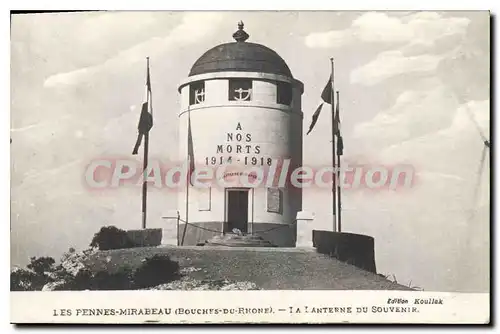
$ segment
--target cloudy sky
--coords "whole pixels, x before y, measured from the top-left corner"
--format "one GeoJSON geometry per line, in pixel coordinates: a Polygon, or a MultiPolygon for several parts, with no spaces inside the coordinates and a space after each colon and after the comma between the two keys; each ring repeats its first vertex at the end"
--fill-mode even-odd
{"type": "MultiPolygon", "coordinates": [[[[345,190],[343,196],[343,231],[372,235],[375,239],[377,268],[380,273],[396,276],[399,283],[415,285],[428,290],[455,291],[487,291],[489,283],[489,151],[485,159],[482,174],[480,167],[483,145],[481,136],[489,137],[489,17],[487,12],[176,12],[96,12],[88,13],[17,15],[12,18],[11,43],[11,157],[12,197],[11,244],[12,264],[25,265],[30,256],[50,255],[57,258],[70,247],[85,248],[101,225],[115,225],[125,229],[140,228],[140,190],[135,188],[89,192],[82,181],[84,168],[91,160],[101,157],[129,157],[135,141],[139,107],[144,95],[145,56],[150,56],[155,115],[155,124],[150,136],[150,155],[166,161],[177,159],[177,114],[179,107],[178,85],[187,75],[191,66],[204,51],[218,44],[232,41],[237,21],[243,20],[251,41],[271,47],[287,61],[295,77],[304,83],[303,110],[306,130],[330,70],[329,58],[334,56],[336,65],[336,87],[341,93],[342,124],[345,146],[344,162],[353,164],[412,165],[418,175],[412,189],[391,191],[345,190]]],[[[323,113],[313,133],[304,138],[304,164],[325,166],[331,162],[330,150],[318,151],[316,147],[329,145],[330,124],[328,115],[323,113]]],[[[150,226],[175,230],[175,223],[160,219],[177,208],[176,194],[163,190],[151,190],[148,201],[150,226]]],[[[304,209],[314,213],[316,228],[330,230],[330,191],[304,190],[304,209]]]]}

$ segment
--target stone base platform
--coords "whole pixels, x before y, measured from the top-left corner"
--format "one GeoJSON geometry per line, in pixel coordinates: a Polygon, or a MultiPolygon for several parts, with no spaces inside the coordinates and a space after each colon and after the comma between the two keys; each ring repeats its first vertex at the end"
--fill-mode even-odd
{"type": "Polygon", "coordinates": [[[275,245],[259,236],[255,235],[241,235],[234,233],[227,233],[223,235],[215,236],[206,242],[204,245],[211,246],[241,247],[276,247],[275,245]]]}
{"type": "MultiPolygon", "coordinates": [[[[184,223],[179,224],[178,234],[177,234],[179,246],[194,246],[204,244],[209,240],[215,237],[219,237],[230,232],[222,232],[227,229],[224,222],[195,222],[197,223],[182,224],[184,223]]],[[[265,222],[263,223],[249,223],[248,232],[243,234],[257,236],[277,247],[296,247],[296,224],[281,224],[265,222]]]]}

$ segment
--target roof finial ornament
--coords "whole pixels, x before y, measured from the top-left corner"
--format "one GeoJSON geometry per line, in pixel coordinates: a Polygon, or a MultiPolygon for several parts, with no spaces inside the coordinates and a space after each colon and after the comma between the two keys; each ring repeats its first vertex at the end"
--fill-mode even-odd
{"type": "Polygon", "coordinates": [[[249,37],[249,35],[243,30],[244,26],[244,25],[243,21],[239,21],[238,24],[238,30],[233,34],[233,38],[238,42],[245,42],[249,37]]]}

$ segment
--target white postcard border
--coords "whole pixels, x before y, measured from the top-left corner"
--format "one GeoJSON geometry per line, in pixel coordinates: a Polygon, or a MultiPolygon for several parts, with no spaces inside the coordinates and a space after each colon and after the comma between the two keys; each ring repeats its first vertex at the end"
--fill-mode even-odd
{"type": "Polygon", "coordinates": [[[423,323],[446,324],[487,324],[490,320],[490,299],[488,293],[454,293],[407,291],[295,291],[289,290],[235,291],[111,291],[11,292],[11,323],[121,323],[167,323],[171,324],[186,323],[365,323],[423,323]]]}

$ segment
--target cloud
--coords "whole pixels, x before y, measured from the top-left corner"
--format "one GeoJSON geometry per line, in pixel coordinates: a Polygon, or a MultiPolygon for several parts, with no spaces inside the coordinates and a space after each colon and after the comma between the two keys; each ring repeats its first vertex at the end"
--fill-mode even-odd
{"type": "Polygon", "coordinates": [[[306,46],[310,48],[335,48],[340,47],[353,42],[353,33],[349,30],[335,30],[332,31],[312,33],[305,37],[305,42],[306,46]]]}
{"type": "MultiPolygon", "coordinates": [[[[395,163],[403,161],[412,163],[420,171],[428,171],[459,176],[470,182],[472,181],[470,177],[476,169],[476,165],[484,145],[476,127],[476,123],[485,136],[489,137],[489,100],[482,101],[471,101],[463,105],[441,104],[419,118],[430,124],[436,124],[434,130],[429,126],[425,128],[412,123],[418,122],[418,115],[403,115],[389,125],[379,123],[376,119],[371,123],[365,124],[364,129],[370,128],[371,131],[365,131],[361,133],[363,140],[372,143],[371,152],[387,163],[395,163]],[[400,128],[407,128],[415,125],[414,135],[404,140],[398,139],[393,135],[398,133],[400,128]],[[393,144],[385,147],[376,146],[376,133],[389,137],[392,132],[393,144]],[[447,117],[448,121],[444,122],[447,117]]],[[[432,102],[429,98],[427,103],[432,102]]]]}
{"type": "Polygon", "coordinates": [[[489,140],[490,107],[490,100],[483,100],[481,101],[470,101],[460,106],[457,111],[453,119],[451,126],[443,131],[443,134],[450,136],[459,136],[465,132],[463,131],[473,131],[489,140]]]}
{"type": "Polygon", "coordinates": [[[420,164],[425,161],[440,161],[430,168],[436,168],[447,174],[460,173],[464,172],[463,162],[453,162],[475,154],[475,150],[482,148],[482,136],[489,140],[490,105],[489,100],[470,101],[462,104],[454,96],[448,87],[440,83],[436,83],[424,90],[407,90],[399,95],[393,106],[384,111],[378,113],[372,120],[361,123],[354,127],[351,145],[356,146],[363,154],[380,159],[386,163],[399,163],[403,162],[420,164]]]}
{"type": "Polygon", "coordinates": [[[378,12],[370,12],[362,15],[355,19],[349,28],[342,30],[338,30],[310,33],[305,39],[305,44],[310,48],[335,48],[361,42],[415,44],[432,45],[441,38],[454,35],[464,35],[470,20],[466,18],[456,17],[444,17],[440,14],[435,12],[421,12],[400,17],[390,16],[384,13],[378,12]]]}
{"type": "Polygon", "coordinates": [[[350,77],[351,84],[352,83],[367,85],[374,85],[382,81],[397,75],[408,73],[423,72],[432,72],[436,70],[440,62],[444,56],[438,55],[424,55],[405,57],[403,52],[396,50],[379,53],[376,58],[367,64],[360,67],[352,71],[350,77]]]}
{"type": "Polygon", "coordinates": [[[60,85],[70,85],[78,83],[80,79],[90,74],[95,71],[97,67],[87,67],[89,68],[84,68],[69,72],[56,74],[51,76],[44,81],[44,87],[48,88],[60,85]]]}
{"type": "Polygon", "coordinates": [[[428,181],[432,182],[433,181],[445,179],[459,181],[463,181],[464,179],[465,178],[452,174],[443,173],[435,172],[431,172],[427,171],[425,172],[421,172],[417,173],[418,178],[421,180],[428,181]]]}
{"type": "MultiPolygon", "coordinates": [[[[383,272],[397,266],[398,279],[412,280],[436,290],[460,291],[464,287],[476,291],[487,290],[487,284],[476,273],[483,264],[476,260],[487,255],[489,250],[488,235],[490,195],[489,185],[488,158],[482,161],[483,145],[475,127],[468,114],[472,114],[484,132],[488,134],[489,100],[471,101],[463,105],[441,103],[432,110],[426,111],[445,91],[441,90],[434,96],[429,92],[405,92],[399,98],[397,104],[360,129],[372,159],[389,165],[403,163],[412,165],[416,170],[415,186],[405,192],[387,193],[357,200],[345,195],[345,202],[359,207],[359,211],[371,210],[370,222],[378,221],[372,233],[369,225],[358,231],[372,236],[380,243],[388,242],[378,249],[377,267],[383,272]],[[433,124],[439,125],[440,129],[417,134],[405,140],[396,137],[403,129],[410,130],[420,122],[428,122],[430,131],[433,124]],[[416,274],[415,267],[425,268],[430,267],[450,268],[450,272],[445,273],[438,279],[424,270],[416,274]],[[450,240],[438,256],[427,250],[444,238],[450,240]],[[379,138],[393,134],[393,145],[382,147],[375,144],[379,138]],[[411,268],[404,268],[407,259],[416,252],[422,256],[411,268]],[[410,111],[413,115],[404,113],[419,99],[423,98],[427,95],[425,103],[416,106],[410,111]],[[401,255],[393,258],[381,256],[384,252],[390,252],[392,247],[401,255]],[[389,236],[396,235],[406,243],[404,247],[389,236]],[[464,261],[468,263],[469,270],[462,272],[464,261]],[[391,228],[390,234],[377,231],[391,228]],[[381,212],[378,208],[391,208],[386,212],[381,212]],[[418,231],[432,231],[424,236],[418,231]],[[466,243],[475,245],[464,249],[466,243]],[[468,254],[472,248],[476,256],[468,254]],[[458,262],[455,254],[462,254],[458,262]],[[461,277],[454,277],[457,270],[461,277]],[[448,121],[441,120],[447,114],[448,121]],[[383,122],[388,118],[392,122],[383,122]]],[[[363,221],[362,215],[353,217],[347,211],[346,224],[350,221],[359,224],[363,221]]]]}
{"type": "Polygon", "coordinates": [[[31,124],[30,125],[22,127],[16,128],[11,128],[11,132],[23,132],[29,130],[34,129],[45,126],[46,125],[48,125],[52,122],[41,122],[37,123],[31,124]]]}
{"type": "MultiPolygon", "coordinates": [[[[354,129],[355,136],[359,138],[372,138],[369,144],[378,147],[389,145],[398,145],[410,140],[425,140],[424,136],[441,131],[448,136],[460,136],[460,130],[476,128],[476,133],[482,133],[484,137],[489,138],[488,124],[489,120],[489,86],[488,53],[488,41],[473,43],[489,30],[475,22],[470,27],[471,31],[462,39],[428,50],[429,54],[408,55],[408,44],[398,50],[385,51],[377,55],[373,60],[353,70],[350,76],[351,83],[371,86],[381,83],[390,78],[399,77],[397,83],[400,89],[408,89],[400,94],[392,107],[379,113],[372,121],[361,123],[354,129]]],[[[394,91],[395,87],[394,81],[385,83],[384,88],[394,91]]]]}
{"type": "Polygon", "coordinates": [[[437,80],[428,80],[423,89],[417,90],[407,90],[402,92],[391,107],[384,111],[379,112],[372,120],[358,124],[354,129],[352,136],[362,144],[365,142],[368,148],[375,149],[409,140],[413,138],[417,138],[429,133],[435,132],[449,127],[453,120],[454,114],[458,107],[458,103],[451,93],[449,89],[437,80]]]}
{"type": "MultiPolygon", "coordinates": [[[[475,42],[488,31],[481,26],[472,33],[467,28],[466,20],[452,20],[448,31],[437,22],[411,34],[402,25],[398,31],[379,38],[376,31],[363,35],[366,41],[392,43],[372,60],[351,72],[351,82],[371,86],[384,82],[372,90],[400,92],[392,106],[379,112],[372,120],[357,125],[354,129],[352,146],[357,145],[363,154],[386,164],[411,164],[416,170],[416,185],[408,192],[374,198],[358,205],[364,209],[368,202],[377,207],[391,207],[387,214],[373,212],[373,220],[379,216],[380,225],[391,221],[391,230],[405,240],[408,247],[396,246],[403,260],[414,252],[422,254],[420,261],[407,268],[404,261],[397,263],[399,258],[380,257],[381,253],[390,251],[390,246],[380,247],[377,264],[380,269],[398,266],[398,276],[416,280],[435,289],[460,290],[467,287],[476,291],[487,289],[487,282],[473,272],[481,271],[481,265],[475,259],[487,256],[489,248],[487,228],[488,224],[489,188],[487,165],[481,158],[484,148],[479,132],[489,139],[488,61],[487,42],[475,42]],[[427,271],[415,276],[415,268],[430,267],[452,268],[437,281],[427,271]],[[427,249],[446,236],[450,241],[439,257],[430,254],[427,249]],[[461,254],[469,241],[476,255],[464,254],[457,265],[456,258],[445,254],[461,254]],[[432,234],[423,238],[414,236],[419,234],[411,226],[419,230],[433,230],[432,234]],[[472,269],[463,272],[464,262],[472,269]],[[400,80],[387,81],[383,80],[396,77],[400,80]],[[403,221],[405,225],[396,224],[403,221]]],[[[425,13],[430,16],[411,21],[415,27],[422,21],[432,19],[435,14],[425,13]]],[[[371,235],[381,242],[387,237],[375,230],[371,235]]],[[[384,27],[398,29],[394,21],[387,21],[384,27]]]]}
{"type": "Polygon", "coordinates": [[[379,54],[372,61],[353,70],[350,77],[351,83],[367,85],[374,85],[392,77],[404,74],[427,73],[435,73],[442,60],[450,57],[453,51],[457,49],[457,42],[454,38],[463,38],[466,34],[471,19],[460,17],[445,17],[435,12],[421,12],[397,17],[378,12],[370,12],[357,17],[348,29],[313,33],[306,37],[305,42],[308,47],[315,48],[332,48],[361,43],[372,43],[385,44],[394,50],[386,50],[379,54]]]}
{"type": "Polygon", "coordinates": [[[172,29],[168,35],[162,38],[158,37],[153,37],[146,41],[121,51],[101,64],[82,68],[69,72],[61,73],[50,76],[44,82],[44,87],[54,87],[60,85],[73,85],[82,81],[100,71],[104,68],[110,68],[116,70],[121,70],[132,63],[143,60],[148,56],[153,57],[160,54],[172,48],[181,48],[199,41],[208,35],[212,34],[217,28],[224,15],[223,13],[207,12],[197,12],[184,14],[182,21],[179,25],[172,29]]]}
{"type": "Polygon", "coordinates": [[[74,167],[75,165],[82,164],[82,159],[76,159],[76,160],[63,164],[51,169],[46,169],[41,171],[37,171],[29,173],[24,177],[23,182],[26,181],[36,180],[36,182],[39,182],[44,180],[49,176],[56,176],[61,174],[61,171],[64,171],[70,169],[70,167],[74,167]]]}

